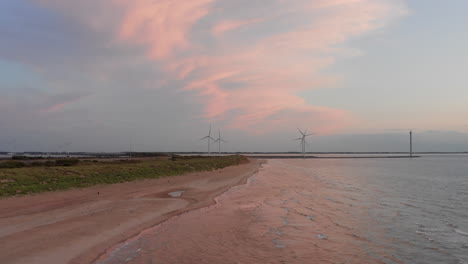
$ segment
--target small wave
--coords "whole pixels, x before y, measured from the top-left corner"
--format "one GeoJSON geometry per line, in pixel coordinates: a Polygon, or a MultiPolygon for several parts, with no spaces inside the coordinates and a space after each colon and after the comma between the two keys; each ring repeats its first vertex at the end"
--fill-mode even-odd
{"type": "Polygon", "coordinates": [[[416,231],[416,234],[420,235],[426,239],[431,242],[432,242],[436,241],[432,238],[431,237],[429,233],[424,231],[418,231],[420,230],[416,231]]]}
{"type": "Polygon", "coordinates": [[[352,233],[351,236],[356,239],[361,241],[365,241],[370,242],[370,240],[365,237],[359,235],[354,233],[352,233]]]}
{"type": "Polygon", "coordinates": [[[276,239],[272,239],[272,241],[276,248],[285,248],[285,245],[280,242],[276,239]]]}
{"type": "Polygon", "coordinates": [[[458,226],[454,224],[450,223],[447,223],[448,226],[453,228],[457,228],[458,226]]]}
{"type": "Polygon", "coordinates": [[[282,232],[277,228],[271,228],[271,232],[281,237],[282,236],[285,234],[282,232]]]}
{"type": "Polygon", "coordinates": [[[409,207],[418,208],[417,206],[407,203],[403,202],[399,203],[401,204],[409,207]]]}
{"type": "Polygon", "coordinates": [[[458,229],[454,229],[455,232],[459,234],[464,236],[468,236],[468,232],[462,231],[458,229]]]}

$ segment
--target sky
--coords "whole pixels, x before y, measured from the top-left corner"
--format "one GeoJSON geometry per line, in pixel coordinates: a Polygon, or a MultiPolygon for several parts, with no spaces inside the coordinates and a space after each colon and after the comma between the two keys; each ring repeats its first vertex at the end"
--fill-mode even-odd
{"type": "Polygon", "coordinates": [[[464,0],[207,0],[0,0],[0,151],[205,151],[207,146],[200,138],[205,137],[211,124],[213,137],[217,138],[219,129],[227,143],[223,145],[223,151],[300,151],[297,128],[316,134],[309,138],[308,151],[406,151],[408,147],[408,130],[414,130],[415,151],[468,151],[468,81],[466,77],[468,66],[468,36],[466,32],[468,3],[464,0]]]}

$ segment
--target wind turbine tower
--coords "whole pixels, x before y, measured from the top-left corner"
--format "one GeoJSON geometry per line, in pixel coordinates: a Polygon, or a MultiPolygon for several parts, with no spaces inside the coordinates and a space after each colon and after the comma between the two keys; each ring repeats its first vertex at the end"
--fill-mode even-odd
{"type": "Polygon", "coordinates": [[[219,149],[219,154],[221,154],[221,142],[226,143],[228,143],[223,139],[222,139],[220,135],[220,131],[218,128],[218,140],[217,138],[214,142],[216,143],[217,141],[219,149]]]}
{"type": "Polygon", "coordinates": [[[412,135],[413,133],[411,129],[409,133],[410,135],[410,157],[413,157],[412,142],[412,135]]]}
{"type": "Polygon", "coordinates": [[[303,133],[299,128],[297,128],[299,132],[300,132],[302,136],[300,138],[294,139],[297,140],[301,140],[301,145],[303,158],[305,158],[306,148],[306,137],[313,135],[314,135],[314,133],[308,134],[307,135],[307,131],[306,129],[303,133]]]}
{"type": "Polygon", "coordinates": [[[201,140],[207,139],[208,143],[208,154],[212,153],[210,151],[210,144],[211,140],[215,141],[214,140],[211,136],[211,124],[209,127],[209,131],[208,135],[200,139],[201,140]]]}

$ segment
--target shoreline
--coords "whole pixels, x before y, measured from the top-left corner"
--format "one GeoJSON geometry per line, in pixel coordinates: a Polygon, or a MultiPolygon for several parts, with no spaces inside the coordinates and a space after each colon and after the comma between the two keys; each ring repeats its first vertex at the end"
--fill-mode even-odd
{"type": "Polygon", "coordinates": [[[148,180],[144,180],[118,184],[95,186],[88,188],[17,197],[12,197],[0,200],[0,238],[6,246],[0,249],[0,262],[11,263],[94,263],[119,244],[133,238],[145,230],[158,225],[177,215],[214,204],[216,197],[233,187],[245,183],[247,179],[258,171],[262,161],[249,158],[249,163],[228,167],[223,169],[148,180]],[[171,197],[168,193],[184,191],[180,197],[171,197]]]}
{"type": "Polygon", "coordinates": [[[217,199],[224,194],[234,188],[240,186],[247,184],[250,178],[256,174],[259,170],[262,164],[266,163],[260,160],[255,160],[249,159],[250,163],[255,162],[257,166],[255,170],[247,173],[245,175],[238,184],[227,186],[218,194],[212,197],[212,199],[208,203],[185,210],[173,215],[162,221],[153,226],[151,226],[140,231],[136,234],[108,248],[100,255],[94,259],[91,263],[95,263],[97,264],[111,256],[114,251],[119,248],[125,245],[158,228],[162,225],[166,223],[175,217],[181,216],[188,213],[201,209],[205,208],[209,208],[218,204],[217,199]]]}
{"type": "MultiPolygon", "coordinates": [[[[190,211],[164,222],[117,246],[97,264],[125,263],[225,263],[229,262],[248,263],[307,263],[314,259],[320,263],[378,263],[376,258],[369,256],[364,248],[360,248],[358,243],[365,242],[366,237],[362,230],[370,230],[364,219],[368,211],[366,206],[356,206],[351,208],[347,202],[349,195],[347,186],[340,188],[323,180],[311,172],[316,170],[314,165],[302,160],[272,160],[263,166],[254,176],[249,178],[246,185],[234,187],[230,190],[216,197],[216,205],[190,211]],[[353,215],[348,211],[353,209],[353,215]]],[[[380,234],[377,229],[372,229],[374,235],[380,234]]]]}

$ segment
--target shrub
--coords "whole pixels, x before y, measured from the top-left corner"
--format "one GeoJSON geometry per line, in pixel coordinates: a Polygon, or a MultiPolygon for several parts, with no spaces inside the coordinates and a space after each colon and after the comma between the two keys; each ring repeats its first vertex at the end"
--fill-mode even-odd
{"type": "Polygon", "coordinates": [[[51,161],[46,161],[44,164],[44,166],[49,167],[55,166],[57,164],[55,162],[51,161]]]}
{"type": "Polygon", "coordinates": [[[26,156],[14,155],[16,156],[12,156],[11,159],[14,160],[22,160],[26,159],[26,156]]]}
{"type": "Polygon", "coordinates": [[[56,160],[55,163],[56,166],[71,166],[75,165],[79,163],[79,159],[58,159],[60,160],[56,160]]]}
{"type": "Polygon", "coordinates": [[[124,164],[126,163],[131,164],[138,163],[142,162],[139,160],[125,159],[121,159],[117,161],[112,162],[115,164],[124,164]]]}
{"type": "Polygon", "coordinates": [[[36,167],[38,167],[45,166],[44,162],[41,162],[35,161],[31,163],[31,166],[36,167]]]}
{"type": "Polygon", "coordinates": [[[0,163],[0,168],[20,168],[25,167],[25,163],[18,161],[8,161],[6,162],[0,163]]]}
{"type": "Polygon", "coordinates": [[[22,155],[15,155],[10,158],[13,160],[30,160],[39,159],[43,159],[43,157],[41,156],[36,156],[32,157],[32,156],[30,157],[22,155]]]}

